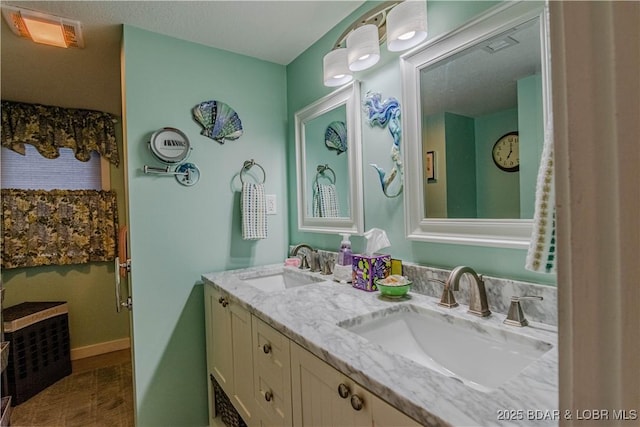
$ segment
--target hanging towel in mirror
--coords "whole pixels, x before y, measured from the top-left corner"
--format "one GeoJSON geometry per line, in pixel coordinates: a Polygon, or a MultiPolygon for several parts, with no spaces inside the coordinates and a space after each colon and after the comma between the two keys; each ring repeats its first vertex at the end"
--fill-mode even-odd
{"type": "Polygon", "coordinates": [[[553,154],[553,130],[551,124],[546,125],[545,138],[541,160],[537,178],[534,212],[533,227],[525,265],[526,269],[537,272],[556,273],[556,244],[555,221],[555,196],[553,154]]]}
{"type": "Polygon", "coordinates": [[[244,240],[255,240],[267,238],[267,228],[266,205],[265,193],[263,184],[251,183],[243,183],[242,189],[241,200],[242,230],[242,236],[244,240]]]}
{"type": "Polygon", "coordinates": [[[336,186],[333,184],[315,184],[313,198],[313,211],[314,217],[334,218],[339,217],[339,207],[336,186]]]}

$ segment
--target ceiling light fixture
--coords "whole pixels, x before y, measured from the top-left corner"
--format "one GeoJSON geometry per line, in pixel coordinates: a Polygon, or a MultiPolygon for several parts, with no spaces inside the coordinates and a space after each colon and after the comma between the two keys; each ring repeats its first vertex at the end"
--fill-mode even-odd
{"type": "Polygon", "coordinates": [[[16,35],[27,38],[37,43],[67,48],[68,47],[75,47],[84,48],[84,41],[82,35],[80,22],[43,13],[25,9],[2,5],[2,14],[12,30],[16,35]]]}
{"type": "Polygon", "coordinates": [[[427,14],[424,2],[407,0],[399,4],[388,13],[387,20],[387,47],[389,51],[400,51],[408,49],[417,45],[427,38],[427,14]]]}
{"type": "Polygon", "coordinates": [[[349,34],[346,41],[349,69],[352,71],[360,71],[371,67],[379,61],[380,57],[380,52],[378,30],[378,26],[371,24],[366,24],[356,29],[349,34]]]}
{"type": "Polygon", "coordinates": [[[365,70],[375,65],[380,59],[380,44],[387,40],[387,49],[394,52],[409,49],[417,45],[427,38],[427,13],[425,0],[396,0],[385,2],[360,17],[346,29],[338,39],[333,50],[324,56],[324,86],[338,86],[350,82],[353,78],[352,72],[365,70]],[[329,63],[333,67],[337,67],[337,63],[344,64],[340,72],[327,68],[329,63]],[[337,75],[345,78],[344,82],[334,76],[337,75]]]}
{"type": "Polygon", "coordinates": [[[349,82],[353,79],[353,75],[348,65],[347,48],[339,48],[333,50],[325,55],[323,59],[324,79],[324,85],[330,87],[340,86],[349,82]]]}

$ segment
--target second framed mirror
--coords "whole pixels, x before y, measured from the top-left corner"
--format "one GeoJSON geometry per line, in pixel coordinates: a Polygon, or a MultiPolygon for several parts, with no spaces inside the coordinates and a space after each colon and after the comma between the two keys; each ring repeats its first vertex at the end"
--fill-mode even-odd
{"type": "Polygon", "coordinates": [[[295,114],[296,161],[298,208],[298,227],[301,231],[360,234],[364,229],[360,117],[360,82],[353,82],[312,103],[295,114]]]}

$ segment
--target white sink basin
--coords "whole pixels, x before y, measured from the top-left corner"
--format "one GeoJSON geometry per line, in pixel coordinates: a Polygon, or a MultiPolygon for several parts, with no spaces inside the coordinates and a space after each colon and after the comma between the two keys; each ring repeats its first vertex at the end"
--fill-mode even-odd
{"type": "Polygon", "coordinates": [[[295,274],[288,274],[286,271],[279,273],[252,278],[242,279],[249,285],[266,292],[280,291],[291,288],[305,285],[317,282],[318,280],[310,276],[299,275],[295,274]]]}
{"type": "Polygon", "coordinates": [[[412,305],[405,305],[342,322],[338,325],[359,335],[391,352],[397,353],[444,375],[455,378],[477,390],[485,392],[492,391],[508,380],[512,378],[552,348],[552,344],[513,332],[481,323],[487,319],[480,319],[476,322],[440,313],[412,305]]]}

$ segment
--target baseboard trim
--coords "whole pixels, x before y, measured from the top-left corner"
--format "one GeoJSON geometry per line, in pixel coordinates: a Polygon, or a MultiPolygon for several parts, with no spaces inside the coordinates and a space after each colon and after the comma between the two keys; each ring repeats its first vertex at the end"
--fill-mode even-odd
{"type": "Polygon", "coordinates": [[[70,355],[71,360],[76,360],[116,351],[126,349],[131,347],[131,342],[129,337],[120,339],[76,348],[71,348],[70,355]]]}

